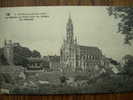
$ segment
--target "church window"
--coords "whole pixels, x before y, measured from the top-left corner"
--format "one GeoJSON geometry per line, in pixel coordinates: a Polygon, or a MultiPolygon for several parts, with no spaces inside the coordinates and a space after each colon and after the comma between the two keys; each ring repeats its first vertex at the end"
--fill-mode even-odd
{"type": "Polygon", "coordinates": [[[85,61],[86,57],[84,54],[84,59],[85,61]]]}
{"type": "Polygon", "coordinates": [[[92,60],[92,56],[90,56],[91,61],[92,60]]]}

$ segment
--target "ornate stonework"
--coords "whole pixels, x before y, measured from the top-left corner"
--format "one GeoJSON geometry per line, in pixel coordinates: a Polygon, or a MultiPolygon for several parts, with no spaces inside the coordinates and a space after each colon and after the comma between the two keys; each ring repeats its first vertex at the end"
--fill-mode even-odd
{"type": "Polygon", "coordinates": [[[70,15],[67,23],[66,26],[66,36],[63,42],[64,42],[61,48],[60,52],[61,60],[60,59],[61,66],[63,70],[63,71],[67,72],[68,70],[68,72],[75,71],[73,72],[78,71],[78,72],[80,71],[84,71],[91,72],[94,68],[96,66],[101,66],[102,59],[103,57],[102,53],[100,49],[96,47],[82,46],[77,44],[77,38],[74,39],[74,33],[73,31],[74,29],[71,17],[70,15]]]}

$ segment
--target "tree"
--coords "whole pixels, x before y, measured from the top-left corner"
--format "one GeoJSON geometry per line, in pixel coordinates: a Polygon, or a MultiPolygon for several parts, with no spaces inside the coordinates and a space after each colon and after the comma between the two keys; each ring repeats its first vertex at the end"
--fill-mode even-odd
{"type": "Polygon", "coordinates": [[[20,46],[16,46],[18,47],[14,47],[14,54],[19,55],[25,57],[32,57],[32,52],[29,48],[20,46]]]}
{"type": "Polygon", "coordinates": [[[119,63],[115,60],[111,58],[108,58],[108,60],[109,60],[111,64],[115,65],[119,65],[119,63]]]}
{"type": "Polygon", "coordinates": [[[32,56],[33,57],[41,57],[41,55],[38,51],[34,50],[33,49],[32,56]]]}
{"type": "Polygon", "coordinates": [[[108,9],[107,7],[108,13],[111,17],[112,14],[116,19],[119,18],[120,20],[120,22],[118,24],[118,33],[120,33],[124,35],[125,39],[124,38],[124,43],[127,44],[131,45],[131,40],[133,40],[133,8],[131,7],[109,7],[108,9]]]}
{"type": "Polygon", "coordinates": [[[67,78],[64,76],[62,76],[59,78],[61,83],[64,84],[66,83],[67,78]]]}
{"type": "Polygon", "coordinates": [[[127,55],[123,57],[123,60],[125,60],[125,62],[123,70],[126,74],[131,75],[133,75],[133,56],[131,55],[127,55]]]}
{"type": "MultiPolygon", "coordinates": [[[[22,47],[21,45],[16,45],[18,46],[14,46],[13,50],[14,54],[13,52],[14,56],[13,54],[13,61],[15,62],[12,62],[16,65],[22,65],[24,67],[28,67],[26,66],[30,63],[29,62],[27,58],[32,57],[41,57],[41,56],[40,52],[39,52],[35,50],[31,51],[30,49],[26,47],[22,47]]],[[[0,48],[0,63],[4,65],[8,65],[8,63],[4,55],[4,47],[2,48],[0,48]]]]}
{"type": "Polygon", "coordinates": [[[32,52],[29,48],[25,47],[23,47],[19,45],[19,46],[14,47],[14,64],[17,65],[22,65],[23,67],[27,67],[30,62],[29,62],[27,58],[32,57],[41,57],[40,53],[39,52],[35,50],[32,52]]]}
{"type": "Polygon", "coordinates": [[[16,65],[20,65],[24,67],[27,67],[29,63],[29,62],[26,57],[22,56],[18,54],[15,54],[14,57],[14,64],[16,65]]]}

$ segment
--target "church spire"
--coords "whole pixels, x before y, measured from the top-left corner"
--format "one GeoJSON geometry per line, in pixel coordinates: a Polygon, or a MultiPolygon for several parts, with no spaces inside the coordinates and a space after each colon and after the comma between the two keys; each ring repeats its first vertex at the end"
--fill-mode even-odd
{"type": "Polygon", "coordinates": [[[73,25],[71,17],[71,14],[69,12],[69,16],[66,28],[67,36],[67,41],[72,42],[73,42],[74,38],[73,37],[73,25]]]}
{"type": "Polygon", "coordinates": [[[71,18],[71,13],[69,11],[69,18],[71,18]]]}
{"type": "Polygon", "coordinates": [[[69,18],[68,22],[72,23],[71,14],[70,12],[69,14],[69,18]]]}

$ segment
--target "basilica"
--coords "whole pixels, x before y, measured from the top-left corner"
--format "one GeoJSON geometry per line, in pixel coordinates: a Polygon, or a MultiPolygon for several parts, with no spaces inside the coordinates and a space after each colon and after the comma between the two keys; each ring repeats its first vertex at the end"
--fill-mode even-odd
{"type": "Polygon", "coordinates": [[[67,23],[66,26],[66,36],[64,40],[63,41],[63,45],[61,46],[60,55],[60,66],[61,66],[63,71],[66,72],[94,72],[92,71],[96,69],[100,66],[107,66],[108,63],[107,62],[105,59],[105,56],[103,56],[102,51],[97,47],[93,47],[81,45],[80,46],[77,42],[77,38],[74,38],[74,28],[73,23],[70,15],[67,23]]]}

